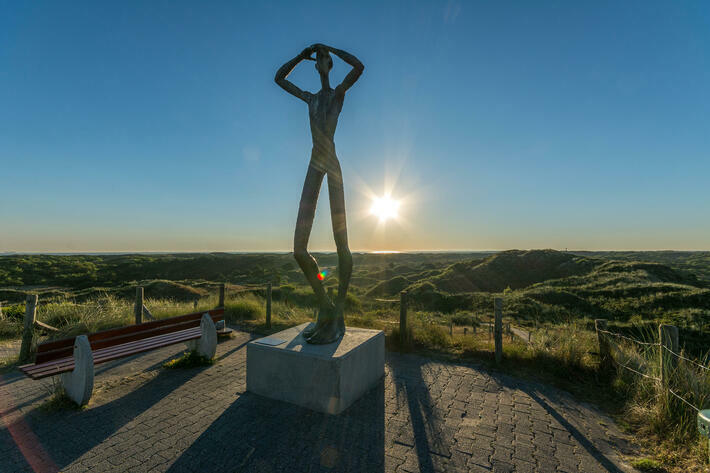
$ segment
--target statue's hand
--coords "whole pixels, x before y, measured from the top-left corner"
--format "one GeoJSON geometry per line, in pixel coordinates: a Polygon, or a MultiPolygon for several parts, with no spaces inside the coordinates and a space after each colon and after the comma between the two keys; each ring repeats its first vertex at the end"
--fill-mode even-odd
{"type": "Polygon", "coordinates": [[[312,44],[311,46],[307,47],[302,51],[300,55],[302,59],[311,59],[311,55],[315,52],[315,48],[312,44]]]}

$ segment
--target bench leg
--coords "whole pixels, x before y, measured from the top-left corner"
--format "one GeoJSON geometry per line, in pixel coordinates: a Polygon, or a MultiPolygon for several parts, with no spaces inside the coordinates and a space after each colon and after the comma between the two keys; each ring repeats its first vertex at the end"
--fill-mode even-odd
{"type": "Polygon", "coordinates": [[[93,389],[94,375],[93,355],[91,349],[88,339],[84,334],[75,338],[73,355],[74,359],[74,371],[61,374],[61,381],[68,397],[81,406],[87,404],[92,394],[93,389]]]}
{"type": "Polygon", "coordinates": [[[191,340],[186,343],[188,349],[196,351],[202,356],[211,359],[215,356],[217,343],[217,334],[215,325],[210,315],[206,313],[202,316],[200,324],[201,332],[201,337],[195,340],[191,340]]]}

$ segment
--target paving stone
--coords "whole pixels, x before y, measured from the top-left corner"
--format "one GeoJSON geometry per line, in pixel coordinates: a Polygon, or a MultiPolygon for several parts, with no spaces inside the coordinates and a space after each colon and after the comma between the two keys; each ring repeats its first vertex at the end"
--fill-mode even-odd
{"type": "Polygon", "coordinates": [[[413,355],[387,354],[386,375],[380,384],[339,416],[329,416],[245,392],[245,344],[252,336],[235,330],[235,337],[218,344],[216,365],[185,370],[164,370],[160,366],[183,350],[176,345],[103,365],[96,368],[94,397],[84,410],[47,412],[38,408],[51,393],[52,381],[34,382],[15,372],[0,376],[0,472],[33,472],[30,461],[48,471],[85,472],[217,472],[228,471],[281,472],[307,471],[428,472],[579,472],[631,471],[617,451],[630,452],[635,448],[610,420],[588,405],[577,403],[567,394],[539,384],[487,371],[475,366],[434,361],[413,355]]]}

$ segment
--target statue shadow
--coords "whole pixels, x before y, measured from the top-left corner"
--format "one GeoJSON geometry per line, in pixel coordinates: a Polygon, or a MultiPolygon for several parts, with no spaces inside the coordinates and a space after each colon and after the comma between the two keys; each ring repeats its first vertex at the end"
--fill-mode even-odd
{"type": "Polygon", "coordinates": [[[379,384],[339,415],[328,415],[283,402],[270,399],[247,392],[241,395],[172,465],[168,471],[174,473],[186,471],[239,471],[272,472],[317,471],[340,472],[353,471],[384,472],[384,379],[379,384]]]}
{"type": "Polygon", "coordinates": [[[432,398],[429,385],[424,380],[423,372],[430,361],[424,358],[390,353],[388,359],[394,362],[388,363],[392,376],[398,403],[405,403],[410,420],[393,431],[393,442],[406,446],[413,447],[416,454],[420,471],[425,472],[439,471],[446,468],[446,463],[451,456],[451,452],[453,440],[453,431],[446,425],[444,417],[445,413],[438,411],[432,398]]]}

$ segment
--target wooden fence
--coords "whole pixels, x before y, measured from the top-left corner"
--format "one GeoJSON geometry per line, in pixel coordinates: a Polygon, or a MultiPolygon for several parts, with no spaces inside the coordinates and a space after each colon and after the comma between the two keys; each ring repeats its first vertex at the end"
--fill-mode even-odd
{"type": "MultiPolygon", "coordinates": [[[[25,303],[25,307],[24,322],[19,357],[20,361],[27,361],[31,353],[36,330],[42,330],[46,332],[59,332],[59,329],[37,320],[37,310],[39,299],[37,294],[28,294],[25,303]]],[[[135,324],[140,324],[144,322],[144,318],[148,321],[156,320],[144,302],[144,287],[137,285],[133,311],[135,324]]],[[[263,286],[259,286],[243,288],[233,292],[238,293],[266,289],[266,327],[271,329],[272,285],[270,282],[263,286]]],[[[225,304],[226,290],[226,284],[220,284],[218,288],[218,308],[224,308],[225,304]]],[[[194,302],[194,308],[197,309],[197,299],[194,302]]],[[[0,304],[0,317],[2,317],[2,307],[0,304]]],[[[220,333],[226,333],[229,331],[225,329],[220,333]]]]}

